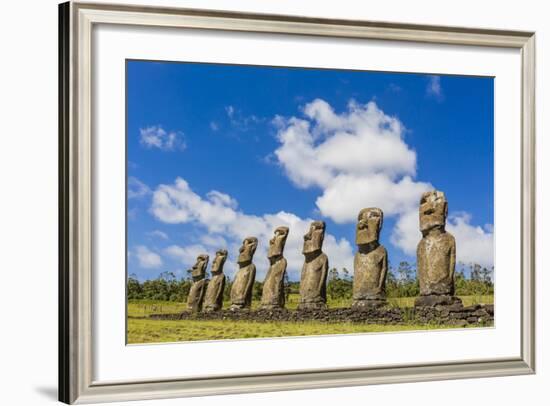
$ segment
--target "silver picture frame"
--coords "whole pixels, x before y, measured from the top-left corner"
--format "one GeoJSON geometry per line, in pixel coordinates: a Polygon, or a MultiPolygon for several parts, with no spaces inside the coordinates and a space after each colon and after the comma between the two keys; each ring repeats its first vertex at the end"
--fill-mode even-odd
{"type": "Polygon", "coordinates": [[[535,32],[509,31],[365,21],[340,20],[205,10],[69,2],[59,5],[59,303],[59,400],[68,404],[114,401],[319,388],[529,374],[535,373],[535,38],[535,32]],[[520,357],[479,361],[463,360],[459,362],[360,368],[347,368],[208,377],[203,378],[116,382],[97,382],[93,381],[92,310],[92,147],[91,142],[92,110],[92,28],[98,24],[204,29],[253,33],[279,33],[299,35],[419,42],[423,43],[512,48],[521,51],[521,336],[520,357]]]}

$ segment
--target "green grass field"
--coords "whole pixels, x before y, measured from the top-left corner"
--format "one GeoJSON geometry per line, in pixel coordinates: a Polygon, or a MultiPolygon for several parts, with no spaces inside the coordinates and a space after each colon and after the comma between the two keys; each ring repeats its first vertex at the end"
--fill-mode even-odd
{"type": "Polygon", "coordinates": [[[258,322],[219,320],[221,321],[171,320],[129,319],[128,328],[128,344],[186,341],[216,340],[270,337],[281,337],[319,335],[365,333],[387,332],[413,330],[440,329],[446,326],[422,325],[391,325],[357,324],[346,323],[334,324],[315,322],[294,323],[290,322],[272,322],[268,323],[258,322]]]}
{"type": "MultiPolygon", "coordinates": [[[[299,323],[287,322],[261,322],[221,320],[217,321],[195,320],[155,320],[146,318],[152,314],[168,314],[179,313],[186,309],[186,305],[182,303],[138,300],[128,302],[128,344],[232,339],[295,336],[339,334],[368,333],[449,328],[454,326],[408,324],[402,325],[390,325],[308,322],[299,323]]],[[[493,296],[461,296],[465,306],[480,303],[493,304],[493,296]]],[[[414,298],[388,298],[390,305],[404,307],[413,307],[414,298]]],[[[331,308],[350,306],[351,300],[329,301],[327,305],[331,308]]],[[[286,308],[295,309],[298,301],[298,295],[291,295],[286,308]]],[[[252,308],[257,308],[260,302],[253,302],[252,308]]]]}

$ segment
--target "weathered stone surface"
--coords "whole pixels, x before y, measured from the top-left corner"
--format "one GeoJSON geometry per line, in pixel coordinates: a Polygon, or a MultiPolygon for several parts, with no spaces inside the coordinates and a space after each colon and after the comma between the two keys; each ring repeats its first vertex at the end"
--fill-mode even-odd
{"type": "Polygon", "coordinates": [[[243,240],[243,243],[239,250],[239,256],[237,261],[239,266],[239,269],[236,274],[231,289],[231,305],[230,310],[239,310],[251,308],[250,307],[252,300],[252,291],[256,273],[256,268],[252,260],[257,247],[258,241],[256,237],[248,237],[243,240]]]}
{"type": "Polygon", "coordinates": [[[273,237],[269,242],[268,257],[270,264],[266,277],[264,281],[261,302],[261,308],[266,309],[275,309],[284,308],[285,304],[284,279],[286,272],[287,262],[283,255],[284,248],[289,231],[288,227],[281,226],[276,229],[273,237]]]}
{"type": "Polygon", "coordinates": [[[195,312],[199,312],[202,310],[202,306],[206,289],[207,281],[205,280],[206,268],[209,260],[209,256],[205,254],[200,254],[197,258],[195,263],[191,270],[191,274],[193,281],[188,297],[187,304],[188,310],[195,312]]]}
{"type": "Polygon", "coordinates": [[[494,305],[486,305],[485,308],[485,309],[492,317],[494,314],[494,305]]]}
{"type": "Polygon", "coordinates": [[[420,288],[420,296],[414,305],[421,306],[433,306],[432,302],[437,302],[436,296],[442,296],[441,302],[434,304],[455,304],[459,299],[454,297],[454,277],[456,257],[456,245],[454,237],[445,230],[446,219],[448,210],[448,204],[443,192],[437,191],[423,193],[420,203],[419,213],[420,227],[423,237],[417,246],[417,272],[420,288]],[[449,301],[450,299],[454,303],[443,303],[449,301]]]}
{"type": "Polygon", "coordinates": [[[204,296],[205,290],[206,292],[207,283],[206,279],[201,279],[203,280],[194,281],[190,289],[187,303],[188,309],[193,312],[201,312],[202,308],[204,296]]]}
{"type": "Polygon", "coordinates": [[[357,309],[362,309],[366,307],[379,306],[385,301],[385,283],[388,265],[387,252],[383,246],[379,244],[379,237],[383,222],[383,213],[381,209],[375,208],[368,208],[360,211],[356,230],[356,242],[359,251],[355,254],[354,264],[353,299],[352,308],[357,309]]]}
{"type": "Polygon", "coordinates": [[[387,301],[384,299],[366,299],[362,300],[354,300],[351,307],[353,310],[360,311],[364,311],[369,310],[373,308],[376,308],[387,305],[387,301]]]}
{"type": "Polygon", "coordinates": [[[328,272],[328,257],[322,251],[322,247],[325,231],[325,223],[321,221],[315,221],[310,224],[310,229],[304,237],[303,252],[305,259],[301,274],[300,289],[300,302],[298,306],[298,310],[317,309],[324,309],[326,306],[326,284],[328,272]]]}
{"type": "Polygon", "coordinates": [[[207,312],[220,310],[223,306],[223,296],[226,280],[225,276],[223,272],[223,267],[227,258],[227,250],[220,250],[216,252],[216,256],[213,261],[211,271],[212,276],[208,284],[205,295],[203,309],[207,312]]]}
{"type": "Polygon", "coordinates": [[[447,295],[428,295],[424,296],[420,296],[415,299],[415,306],[425,306],[429,307],[442,306],[459,306],[460,309],[462,309],[462,303],[460,299],[456,297],[447,295]]]}

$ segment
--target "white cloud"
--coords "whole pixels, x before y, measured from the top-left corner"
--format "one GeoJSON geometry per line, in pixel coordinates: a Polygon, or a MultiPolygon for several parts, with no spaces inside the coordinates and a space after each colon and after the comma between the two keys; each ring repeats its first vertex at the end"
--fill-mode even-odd
{"type": "Polygon", "coordinates": [[[149,149],[156,148],[164,151],[183,150],[187,147],[184,138],[183,133],[174,131],[167,132],[160,126],[152,126],[140,129],[140,144],[149,149]]]}
{"type": "Polygon", "coordinates": [[[210,129],[213,131],[217,131],[219,130],[219,126],[215,121],[211,121],[209,124],[210,129]]]}
{"type": "Polygon", "coordinates": [[[144,183],[135,177],[129,177],[127,184],[127,191],[128,199],[137,199],[142,198],[146,196],[151,193],[150,188],[144,183]]]}
{"type": "Polygon", "coordinates": [[[151,250],[145,246],[141,245],[135,247],[135,255],[138,260],[140,267],[150,269],[157,268],[161,267],[163,263],[161,257],[156,253],[151,250]]]}
{"type": "Polygon", "coordinates": [[[390,83],[387,89],[388,90],[393,93],[398,93],[402,91],[402,88],[398,85],[394,83],[390,83]]]}
{"type": "Polygon", "coordinates": [[[231,105],[225,106],[225,111],[229,120],[231,125],[235,128],[241,131],[248,131],[253,125],[258,124],[266,120],[253,114],[251,115],[244,115],[241,110],[238,109],[231,105]]]}
{"type": "MultiPolygon", "coordinates": [[[[396,224],[391,233],[391,243],[409,255],[414,256],[421,236],[418,224],[418,203],[423,192],[435,189],[430,183],[415,180],[417,153],[405,143],[405,128],[398,118],[387,115],[372,101],[364,105],[351,100],[345,112],[337,113],[325,100],[317,99],[303,107],[304,118],[276,116],[272,122],[278,129],[277,138],[281,145],[273,153],[290,180],[299,188],[318,187],[321,191],[316,203],[320,213],[338,223],[354,223],[360,209],[366,207],[381,207],[386,215],[396,217],[396,224]]],[[[457,249],[459,258],[467,262],[476,261],[485,265],[492,261],[492,232],[470,225],[468,216],[449,218],[449,230],[454,233],[461,248],[457,249]]],[[[443,95],[438,77],[431,79],[433,93],[443,95]]]]}
{"type": "Polygon", "coordinates": [[[431,184],[412,180],[416,173],[416,153],[404,141],[404,127],[398,119],[387,115],[372,101],[364,105],[351,100],[345,113],[337,114],[327,102],[317,99],[303,107],[305,119],[275,117],[274,124],[279,127],[277,137],[281,145],[275,152],[278,161],[291,181],[299,188],[318,187],[323,191],[316,201],[319,211],[336,222],[343,223],[354,221],[360,208],[372,206],[381,207],[387,215],[400,215],[418,204],[421,194],[432,188],[431,184]]]}
{"type": "Polygon", "coordinates": [[[192,245],[189,245],[182,247],[176,245],[172,245],[164,249],[164,251],[167,255],[180,261],[185,265],[189,265],[189,270],[195,262],[198,255],[203,254],[208,254],[208,249],[201,245],[196,244],[192,245]]]}
{"type": "Polygon", "coordinates": [[[214,190],[207,193],[207,199],[217,206],[226,206],[232,209],[236,209],[238,205],[237,201],[228,195],[218,191],[214,190]]]}
{"type": "Polygon", "coordinates": [[[494,238],[492,226],[484,228],[470,224],[471,217],[467,212],[450,215],[447,224],[447,230],[453,234],[456,239],[457,245],[457,261],[461,261],[467,263],[476,263],[486,267],[491,267],[494,263],[494,238]]]}
{"type": "Polygon", "coordinates": [[[232,106],[230,105],[225,107],[225,110],[229,118],[233,118],[235,112],[235,108],[232,106]]]}
{"type": "Polygon", "coordinates": [[[419,227],[419,214],[418,209],[411,208],[411,209],[399,216],[392,232],[390,239],[391,243],[402,250],[406,254],[410,256],[415,256],[417,245],[422,236],[419,227]]]}
{"type": "MultiPolygon", "coordinates": [[[[193,244],[184,246],[172,245],[166,248],[164,251],[167,255],[181,262],[181,263],[188,271],[195,264],[197,256],[201,254],[205,254],[209,255],[209,261],[207,271],[209,271],[216,252],[218,249],[225,248],[229,246],[224,240],[222,244],[216,244],[212,245],[208,244],[203,245],[201,244],[193,244]]],[[[229,257],[224,266],[224,273],[229,276],[233,276],[238,268],[237,264],[231,260],[231,253],[227,253],[229,257]]],[[[236,247],[235,256],[238,249],[238,247],[235,243],[230,246],[236,247]]],[[[209,237],[215,239],[218,237],[209,237]]],[[[257,256],[255,262],[257,265],[257,256]]]]}
{"type": "Polygon", "coordinates": [[[163,240],[167,240],[169,239],[168,235],[164,232],[159,230],[154,230],[146,234],[149,235],[147,236],[158,238],[163,240]]]}
{"type": "Polygon", "coordinates": [[[208,247],[213,249],[217,249],[220,247],[224,247],[228,246],[228,244],[226,240],[223,236],[217,235],[210,235],[206,234],[201,236],[200,235],[200,239],[201,243],[208,247]]]}
{"type": "MultiPolygon", "coordinates": [[[[195,193],[184,179],[178,178],[173,185],[160,185],[154,192],[152,205],[150,211],[159,220],[166,223],[193,223],[205,229],[205,235],[201,239],[202,244],[193,245],[185,247],[172,246],[166,253],[179,258],[185,266],[191,266],[199,253],[206,252],[212,257],[217,249],[223,248],[228,249],[229,254],[226,267],[226,273],[231,276],[237,268],[235,261],[239,247],[245,237],[254,236],[258,238],[259,242],[255,258],[259,280],[263,278],[269,266],[267,255],[268,242],[277,226],[287,225],[290,229],[285,250],[285,256],[288,262],[288,270],[293,279],[298,279],[304,259],[302,254],[303,236],[307,231],[312,219],[303,219],[291,213],[281,212],[259,216],[245,214],[239,210],[235,199],[218,191],[210,191],[204,198],[195,193]]],[[[323,249],[329,257],[331,267],[352,269],[353,259],[352,245],[345,239],[337,239],[327,230],[323,249]]]]}
{"type": "Polygon", "coordinates": [[[442,101],[444,96],[443,94],[443,90],[441,84],[441,80],[440,76],[434,76],[429,76],[428,83],[426,89],[426,93],[427,95],[435,98],[439,101],[442,101]]]}
{"type": "Polygon", "coordinates": [[[417,205],[423,192],[433,189],[429,183],[415,182],[408,175],[397,181],[392,181],[389,177],[382,174],[369,174],[362,176],[339,175],[335,177],[333,181],[328,184],[323,193],[316,201],[317,206],[323,215],[329,217],[337,223],[347,223],[355,221],[360,210],[365,207],[381,207],[386,215],[401,215],[417,205]]]}
{"type": "Polygon", "coordinates": [[[180,223],[197,222],[201,224],[207,225],[211,232],[218,232],[223,231],[226,226],[235,222],[237,218],[237,213],[234,209],[236,202],[229,196],[217,191],[212,191],[208,193],[206,199],[203,199],[192,191],[186,181],[181,178],[177,178],[174,185],[160,185],[153,194],[153,200],[151,211],[155,217],[164,222],[174,224],[180,223]]]}
{"type": "Polygon", "coordinates": [[[286,173],[296,186],[304,188],[314,186],[325,188],[338,176],[363,176],[367,174],[382,174],[392,180],[401,175],[416,175],[416,154],[403,140],[404,127],[397,118],[388,116],[372,101],[363,106],[353,101],[348,104],[348,111],[337,115],[328,103],[318,98],[304,107],[305,120],[294,117],[286,120],[279,116],[274,119],[274,123],[279,126],[278,137],[281,146],[275,150],[275,154],[286,173]]]}

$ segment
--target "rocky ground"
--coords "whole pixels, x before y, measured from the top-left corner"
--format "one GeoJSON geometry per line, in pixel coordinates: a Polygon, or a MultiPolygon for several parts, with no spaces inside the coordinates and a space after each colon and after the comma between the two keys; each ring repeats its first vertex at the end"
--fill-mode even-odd
{"type": "Polygon", "coordinates": [[[381,307],[361,309],[342,308],[317,310],[243,310],[239,311],[223,310],[214,312],[202,313],[185,312],[176,314],[152,314],[149,318],[156,319],[185,320],[241,320],[263,322],[283,321],[300,322],[313,321],[317,322],[338,323],[345,322],[379,324],[398,324],[411,323],[451,325],[462,327],[470,325],[475,326],[483,326],[492,325],[494,320],[494,305],[480,305],[464,306],[458,303],[451,305],[440,305],[428,307],[402,308],[381,307]]]}

